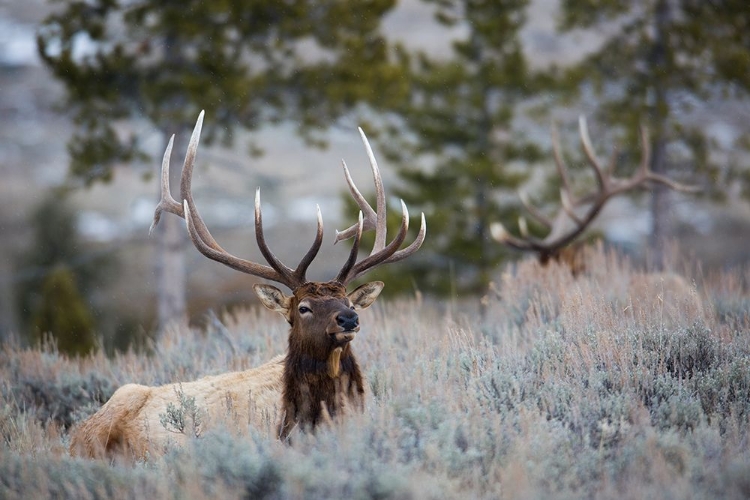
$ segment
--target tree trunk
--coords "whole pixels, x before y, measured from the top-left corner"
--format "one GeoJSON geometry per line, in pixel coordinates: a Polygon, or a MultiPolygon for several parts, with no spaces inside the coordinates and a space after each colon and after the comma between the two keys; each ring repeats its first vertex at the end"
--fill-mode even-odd
{"type": "Polygon", "coordinates": [[[14,291],[14,285],[11,259],[3,259],[0,263],[0,344],[9,338],[11,334],[20,334],[19,324],[17,319],[16,308],[16,303],[14,291]]]}
{"type": "MultiPolygon", "coordinates": [[[[666,240],[668,236],[669,202],[669,192],[667,188],[661,184],[655,184],[652,189],[650,210],[652,215],[652,226],[649,241],[649,250],[655,270],[661,270],[664,266],[664,249],[666,240]]],[[[652,171],[662,174],[665,169],[665,142],[663,138],[657,136],[653,143],[653,153],[651,162],[652,171]]]]}
{"type": "MultiPolygon", "coordinates": [[[[658,0],[655,10],[654,37],[650,71],[653,76],[654,103],[651,113],[652,141],[652,149],[651,168],[653,172],[660,174],[666,173],[666,115],[668,111],[667,97],[664,79],[668,77],[666,73],[667,53],[667,40],[670,18],[670,8],[668,0],[658,0]]],[[[649,242],[649,249],[654,267],[658,270],[664,267],[664,247],[668,235],[669,201],[668,191],[663,185],[658,184],[653,187],[651,202],[652,227],[649,242]]]]}
{"type": "MultiPolygon", "coordinates": [[[[172,214],[164,213],[158,228],[157,241],[157,307],[159,330],[163,331],[170,324],[187,322],[186,292],[187,288],[185,250],[187,242],[184,220],[172,214]]],[[[173,196],[180,202],[179,193],[175,191],[180,186],[181,167],[188,142],[185,129],[174,130],[175,136],[170,172],[170,184],[173,196]]],[[[167,133],[163,137],[170,137],[167,133]]]]}
{"type": "MultiPolygon", "coordinates": [[[[182,219],[172,214],[164,214],[160,226],[163,226],[158,235],[157,252],[157,306],[159,331],[174,323],[187,323],[186,288],[187,282],[185,256],[185,248],[187,241],[185,225],[182,219]]],[[[170,185],[173,197],[181,204],[182,198],[179,194],[182,165],[189,141],[189,125],[174,119],[167,119],[158,125],[165,139],[174,134],[175,137],[170,165],[170,185]]],[[[179,39],[179,33],[168,33],[164,36],[165,62],[168,67],[182,67],[185,63],[182,51],[185,46],[179,39]]],[[[174,108],[175,112],[167,112],[167,116],[180,116],[177,111],[185,107],[185,98],[180,96],[170,99],[165,105],[165,111],[174,108]]]]}

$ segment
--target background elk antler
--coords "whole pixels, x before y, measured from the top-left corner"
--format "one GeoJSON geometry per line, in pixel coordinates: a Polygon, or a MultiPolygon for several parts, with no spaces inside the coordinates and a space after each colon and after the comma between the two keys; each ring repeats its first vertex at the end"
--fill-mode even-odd
{"type": "Polygon", "coordinates": [[[617,155],[613,154],[608,166],[604,167],[597,157],[591,144],[585,118],[580,116],[579,123],[581,143],[588,162],[594,171],[597,184],[597,191],[578,197],[573,194],[567,169],[563,161],[556,129],[552,128],[552,140],[555,164],[562,181],[560,196],[562,209],[552,220],[531,204],[524,192],[519,192],[520,199],[531,216],[549,230],[547,236],[541,239],[529,234],[526,220],[523,216],[519,217],[520,237],[510,234],[500,222],[491,223],[490,229],[494,239],[514,249],[536,253],[543,264],[551,258],[557,258],[563,249],[581,235],[594,220],[608,200],[623,193],[655,183],[660,184],[681,192],[698,192],[698,187],[681,184],[650,170],[651,153],[648,133],[645,127],[641,127],[641,161],[635,173],[630,178],[615,178],[614,171],[617,161],[617,155]]]}

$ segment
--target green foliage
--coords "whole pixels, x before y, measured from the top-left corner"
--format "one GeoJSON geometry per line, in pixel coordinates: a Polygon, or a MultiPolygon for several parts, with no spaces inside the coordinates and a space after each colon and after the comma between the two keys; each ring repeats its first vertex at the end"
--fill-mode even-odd
{"type": "Polygon", "coordinates": [[[96,348],[96,338],[94,330],[94,321],[75,283],[75,277],[70,269],[59,265],[47,275],[42,285],[41,302],[33,317],[33,322],[38,340],[42,340],[47,333],[55,338],[59,351],[72,355],[85,355],[96,348]]]}
{"type": "Polygon", "coordinates": [[[517,216],[517,206],[506,201],[516,197],[511,194],[529,175],[523,167],[541,158],[540,149],[515,127],[516,107],[540,87],[540,81],[529,69],[521,46],[519,32],[524,24],[527,1],[487,2],[436,1],[436,18],[443,24],[452,25],[459,22],[467,28],[467,36],[454,42],[451,56],[446,59],[434,59],[424,53],[410,54],[402,52],[402,63],[409,73],[408,97],[392,108],[399,120],[388,126],[389,138],[383,145],[388,159],[396,163],[402,185],[397,194],[408,200],[411,208],[425,211],[428,223],[428,236],[422,251],[429,260],[429,267],[416,262],[420,272],[411,273],[419,288],[440,293],[455,291],[475,293],[485,291],[491,272],[505,256],[504,249],[490,238],[488,227],[493,220],[507,221],[517,216]]]}
{"type": "Polygon", "coordinates": [[[46,335],[50,335],[57,341],[59,351],[72,355],[88,353],[97,347],[96,323],[91,312],[87,297],[93,288],[99,285],[102,274],[108,270],[113,262],[111,258],[84,252],[75,227],[75,217],[65,199],[65,192],[54,191],[42,202],[32,215],[30,222],[33,229],[31,249],[17,260],[22,273],[17,278],[19,283],[17,289],[19,313],[26,331],[31,332],[29,339],[36,342],[43,341],[46,335]]]}
{"type": "MultiPolygon", "coordinates": [[[[567,71],[562,82],[588,96],[593,89],[597,98],[597,115],[604,123],[622,125],[623,153],[637,159],[640,146],[636,135],[640,124],[648,126],[656,158],[652,167],[656,171],[684,174],[691,171],[693,183],[701,174],[704,179],[715,179],[719,170],[710,153],[719,149],[703,127],[712,110],[708,107],[700,112],[705,116],[694,126],[685,124],[685,118],[699,103],[718,98],[740,98],[748,96],[750,91],[750,51],[748,47],[748,27],[750,23],[750,14],[745,3],[738,1],[704,2],[699,0],[678,2],[655,0],[635,3],[619,0],[597,1],[563,0],[560,24],[561,30],[590,29],[606,34],[602,46],[567,71]]],[[[722,186],[711,195],[722,196],[722,186]]],[[[707,188],[716,184],[706,181],[707,188]]]]}
{"type": "Polygon", "coordinates": [[[66,0],[58,2],[60,8],[40,26],[37,42],[41,58],[68,90],[67,108],[72,110],[77,127],[69,145],[72,174],[88,183],[110,179],[112,165],[144,157],[138,135],[120,126],[123,120],[145,118],[162,131],[193,123],[200,109],[206,108],[210,116],[203,133],[207,141],[218,136],[229,142],[235,127],[254,129],[269,121],[298,118],[300,132],[313,142],[310,129],[327,126],[336,118],[361,102],[376,103],[399,87],[396,68],[388,62],[385,43],[379,32],[380,20],[394,5],[393,0],[370,0],[353,4],[332,0],[322,1],[296,0],[287,2],[234,0],[221,2],[136,0],[132,2],[66,0]]]}

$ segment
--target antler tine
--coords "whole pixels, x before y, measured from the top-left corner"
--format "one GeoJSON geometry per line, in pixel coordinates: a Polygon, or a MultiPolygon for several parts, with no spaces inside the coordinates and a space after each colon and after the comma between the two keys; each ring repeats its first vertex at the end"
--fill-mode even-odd
{"type": "Polygon", "coordinates": [[[416,252],[420,248],[426,237],[426,219],[424,213],[421,213],[421,220],[420,229],[414,241],[406,248],[398,250],[390,257],[380,264],[387,264],[399,261],[404,259],[416,252]]]}
{"type": "Polygon", "coordinates": [[[384,189],[377,162],[369,142],[362,128],[358,127],[359,132],[363,143],[372,169],[376,193],[376,216],[375,239],[371,255],[381,251],[385,247],[386,235],[386,206],[384,189]]]}
{"type": "Polygon", "coordinates": [[[388,259],[394,255],[404,241],[408,231],[409,221],[408,209],[402,199],[401,201],[402,211],[402,219],[399,231],[394,240],[377,253],[373,253],[369,256],[356,264],[348,274],[341,282],[346,284],[356,278],[375,267],[384,263],[388,259]]]}
{"type": "Polygon", "coordinates": [[[520,232],[522,237],[525,238],[529,238],[528,225],[526,221],[526,220],[523,216],[519,216],[518,219],[519,232],[520,232]]]}
{"type": "Polygon", "coordinates": [[[321,247],[323,239],[323,221],[320,207],[316,204],[317,218],[317,229],[315,238],[310,248],[298,265],[294,272],[295,279],[301,284],[306,281],[306,272],[309,266],[317,255],[321,247]]]}
{"type": "Polygon", "coordinates": [[[199,213],[197,208],[194,202],[191,190],[193,172],[205,112],[202,110],[197,120],[189,142],[182,169],[180,184],[180,195],[182,200],[186,201],[190,208],[195,229],[200,236],[202,241],[209,246],[220,252],[225,252],[212,236],[199,213]]]}
{"type": "Polygon", "coordinates": [[[364,227],[363,216],[363,212],[360,210],[358,217],[358,222],[353,227],[355,228],[356,232],[354,236],[354,241],[348,258],[335,280],[341,283],[346,283],[346,279],[355,264],[364,227]]]}
{"type": "Polygon", "coordinates": [[[646,175],[650,171],[651,155],[651,147],[648,130],[645,125],[640,125],[640,141],[642,150],[641,155],[641,163],[638,170],[646,175]]]}
{"type": "Polygon", "coordinates": [[[697,186],[686,185],[672,180],[662,175],[653,172],[650,168],[650,161],[651,157],[648,130],[645,126],[641,126],[641,143],[643,148],[642,169],[645,173],[646,180],[664,185],[671,189],[681,192],[694,193],[699,192],[701,189],[697,186]]]}
{"type": "Polygon", "coordinates": [[[505,227],[501,222],[492,222],[490,225],[490,232],[492,237],[497,241],[518,250],[532,250],[533,248],[529,239],[523,239],[513,236],[505,227]]]}
{"type": "MultiPolygon", "coordinates": [[[[363,230],[367,231],[376,227],[377,223],[377,217],[375,212],[353,182],[350,172],[345,162],[342,159],[342,164],[346,180],[353,198],[356,202],[363,213],[364,220],[363,225],[363,230]]],[[[354,224],[343,231],[336,231],[334,243],[335,244],[342,240],[348,239],[354,236],[358,229],[358,224],[354,224]]]]}
{"type": "MultiPolygon", "coordinates": [[[[373,209],[359,191],[354,183],[352,179],[346,163],[342,161],[346,179],[352,195],[365,216],[364,230],[375,229],[375,242],[372,250],[371,255],[383,249],[385,245],[386,237],[386,216],[387,210],[386,206],[384,189],[378,165],[371,147],[365,134],[361,128],[358,129],[363,143],[365,147],[373,175],[376,193],[376,210],[373,209]]],[[[336,232],[335,243],[341,240],[351,238],[355,233],[357,229],[356,224],[341,232],[336,232]]]]}
{"type": "Polygon", "coordinates": [[[164,154],[162,164],[160,190],[161,195],[160,200],[155,210],[152,224],[149,229],[150,236],[160,220],[162,211],[166,211],[177,215],[184,218],[183,206],[173,198],[170,191],[169,173],[170,167],[170,159],[174,141],[174,135],[172,135],[169,141],[164,154]]]}
{"type": "Polygon", "coordinates": [[[607,189],[607,181],[600,163],[596,156],[588,133],[587,122],[584,116],[579,116],[579,127],[581,142],[585,153],[590,164],[594,169],[597,180],[597,182],[601,189],[607,189]]]}
{"type": "Polygon", "coordinates": [[[519,198],[522,204],[533,217],[538,221],[548,228],[552,228],[552,221],[541,213],[538,209],[531,204],[527,194],[524,190],[519,190],[518,193],[519,198]]]}
{"type": "MultiPolygon", "coordinates": [[[[259,249],[264,257],[271,267],[277,271],[284,279],[283,283],[293,289],[301,283],[297,283],[297,279],[294,275],[294,271],[282,263],[273,253],[267,245],[265,240],[263,228],[261,207],[260,198],[260,188],[257,187],[255,201],[255,227],[256,239],[259,249]]],[[[314,242],[313,248],[316,246],[314,242]]]]}
{"type": "Polygon", "coordinates": [[[553,122],[551,129],[553,153],[556,168],[561,178],[562,184],[565,189],[572,193],[569,178],[559,143],[559,135],[556,127],[553,122]]]}
{"type": "Polygon", "coordinates": [[[575,207],[573,203],[570,199],[567,192],[563,188],[560,191],[560,198],[563,209],[570,219],[579,224],[579,225],[583,223],[575,212],[575,207]]]}
{"type": "Polygon", "coordinates": [[[664,185],[671,189],[679,192],[692,193],[696,193],[701,191],[701,188],[697,186],[686,185],[672,180],[662,175],[649,171],[646,180],[652,182],[664,185]]]}

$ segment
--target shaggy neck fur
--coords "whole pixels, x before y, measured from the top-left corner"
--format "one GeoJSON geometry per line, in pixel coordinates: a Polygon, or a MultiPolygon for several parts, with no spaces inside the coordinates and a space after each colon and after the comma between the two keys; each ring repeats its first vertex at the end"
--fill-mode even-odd
{"type": "MultiPolygon", "coordinates": [[[[293,315],[290,319],[291,328],[288,344],[288,352],[285,362],[283,378],[283,415],[279,430],[280,437],[285,440],[297,425],[304,430],[311,430],[323,420],[336,417],[347,409],[354,408],[362,411],[364,407],[364,380],[349,343],[337,347],[331,342],[321,341],[326,326],[322,323],[314,328],[319,331],[304,332],[293,315]]],[[[337,282],[326,283],[306,283],[294,291],[293,308],[304,300],[310,298],[348,302],[345,286],[337,282]]]]}
{"type": "Polygon", "coordinates": [[[361,411],[364,407],[364,380],[357,362],[349,345],[334,349],[327,359],[316,359],[300,352],[292,350],[291,346],[285,362],[283,378],[283,416],[278,435],[285,440],[296,425],[304,430],[313,429],[323,420],[335,417],[352,408],[361,411]]]}

